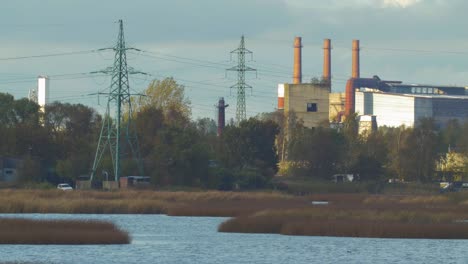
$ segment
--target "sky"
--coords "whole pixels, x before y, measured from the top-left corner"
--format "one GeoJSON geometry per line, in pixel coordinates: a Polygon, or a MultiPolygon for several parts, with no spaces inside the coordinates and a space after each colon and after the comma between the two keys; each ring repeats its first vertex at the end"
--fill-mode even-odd
{"type": "Polygon", "coordinates": [[[238,47],[241,36],[245,36],[246,47],[253,52],[253,58],[247,57],[247,65],[258,70],[246,75],[247,83],[254,88],[246,92],[247,117],[273,111],[276,106],[277,83],[292,83],[293,46],[294,36],[301,36],[303,43],[303,82],[322,75],[323,51],[323,40],[330,37],[332,44],[332,92],[342,92],[351,73],[351,44],[353,39],[359,39],[361,44],[361,78],[377,75],[384,80],[398,80],[408,83],[468,86],[468,20],[464,19],[468,1],[458,0],[240,0],[233,1],[222,0],[135,0],[131,1],[109,0],[92,1],[88,0],[17,0],[3,2],[0,14],[0,91],[12,94],[17,98],[26,97],[30,89],[37,86],[36,78],[40,75],[50,76],[50,99],[70,103],[83,103],[103,112],[107,101],[107,97],[94,94],[108,91],[111,77],[89,73],[105,69],[113,64],[112,50],[96,51],[100,49],[113,47],[117,39],[119,18],[123,20],[126,44],[142,51],[128,51],[128,66],[150,75],[131,75],[131,90],[136,93],[143,91],[153,79],[172,77],[185,87],[185,91],[192,104],[192,115],[194,119],[205,117],[216,118],[215,104],[222,96],[230,106],[226,110],[228,119],[236,116],[236,91],[229,88],[237,82],[236,73],[225,70],[236,65],[236,57],[230,58],[230,52],[238,47]],[[57,56],[37,56],[53,54],[57,56]]]}

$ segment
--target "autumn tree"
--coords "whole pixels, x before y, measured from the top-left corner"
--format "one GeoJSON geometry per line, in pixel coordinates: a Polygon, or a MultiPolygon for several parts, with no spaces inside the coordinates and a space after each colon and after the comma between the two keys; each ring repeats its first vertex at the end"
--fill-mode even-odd
{"type": "Polygon", "coordinates": [[[165,116],[169,116],[176,113],[189,120],[191,113],[191,103],[189,99],[185,96],[185,87],[182,85],[177,83],[174,78],[170,77],[162,80],[153,80],[144,92],[146,96],[141,97],[141,98],[137,104],[139,109],[142,109],[150,107],[156,108],[162,110],[165,116]]]}

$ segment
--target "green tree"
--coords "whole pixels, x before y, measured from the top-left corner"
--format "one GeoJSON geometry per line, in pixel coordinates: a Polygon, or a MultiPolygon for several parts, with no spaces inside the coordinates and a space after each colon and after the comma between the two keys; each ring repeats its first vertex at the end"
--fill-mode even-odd
{"type": "Polygon", "coordinates": [[[66,103],[54,102],[46,106],[45,111],[45,126],[49,133],[50,142],[49,149],[53,151],[49,154],[55,158],[49,163],[54,164],[55,170],[58,176],[67,181],[74,180],[79,176],[84,174],[88,174],[93,162],[96,144],[101,121],[101,116],[92,108],[79,104],[72,104],[66,103]]]}
{"type": "Polygon", "coordinates": [[[435,162],[437,159],[437,148],[439,139],[434,121],[435,120],[426,118],[418,121],[418,123],[408,136],[401,149],[401,160],[402,175],[405,180],[413,180],[425,182],[433,180],[435,166],[435,162]]]}
{"type": "Polygon", "coordinates": [[[301,166],[296,169],[296,174],[302,170],[305,175],[314,178],[329,179],[336,170],[336,166],[343,152],[344,137],[336,131],[329,128],[320,127],[313,129],[304,129],[303,133],[293,139],[290,145],[289,156],[290,160],[301,166]]]}
{"type": "Polygon", "coordinates": [[[272,121],[262,121],[252,118],[251,119],[240,122],[239,126],[227,126],[223,135],[221,153],[218,154],[222,162],[223,166],[236,172],[237,181],[243,184],[241,187],[251,188],[264,186],[273,176],[277,171],[277,165],[278,161],[275,144],[275,139],[279,129],[276,123],[272,121]]]}
{"type": "Polygon", "coordinates": [[[191,114],[191,103],[189,99],[185,96],[185,88],[183,85],[179,84],[172,77],[161,80],[153,80],[145,91],[145,95],[138,104],[140,109],[151,107],[157,108],[162,110],[165,116],[169,116],[174,114],[175,111],[187,120],[188,120],[191,114]]]}

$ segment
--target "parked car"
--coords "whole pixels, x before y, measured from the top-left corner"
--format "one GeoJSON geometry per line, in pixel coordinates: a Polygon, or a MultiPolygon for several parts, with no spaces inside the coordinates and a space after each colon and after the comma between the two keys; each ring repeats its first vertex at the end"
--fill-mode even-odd
{"type": "Polygon", "coordinates": [[[69,191],[74,189],[68,184],[66,183],[62,183],[57,185],[57,189],[63,190],[65,191],[69,191]]]}

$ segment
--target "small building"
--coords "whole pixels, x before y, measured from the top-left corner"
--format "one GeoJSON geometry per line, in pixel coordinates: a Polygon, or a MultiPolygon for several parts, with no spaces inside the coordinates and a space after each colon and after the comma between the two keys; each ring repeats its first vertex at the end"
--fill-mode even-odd
{"type": "Polygon", "coordinates": [[[347,182],[353,182],[355,180],[355,176],[352,174],[336,174],[332,176],[332,181],[336,183],[347,182]]]}
{"type": "Polygon", "coordinates": [[[376,116],[372,115],[361,115],[360,117],[359,115],[359,120],[358,133],[363,136],[368,135],[373,132],[377,131],[377,125],[376,116]]]}
{"type": "Polygon", "coordinates": [[[119,181],[121,190],[122,189],[135,188],[149,188],[150,186],[150,177],[146,176],[127,176],[125,177],[120,177],[119,181]]]}
{"type": "Polygon", "coordinates": [[[17,180],[18,178],[18,171],[20,167],[21,163],[20,159],[5,157],[0,157],[0,181],[5,182],[13,182],[17,180]]]}

